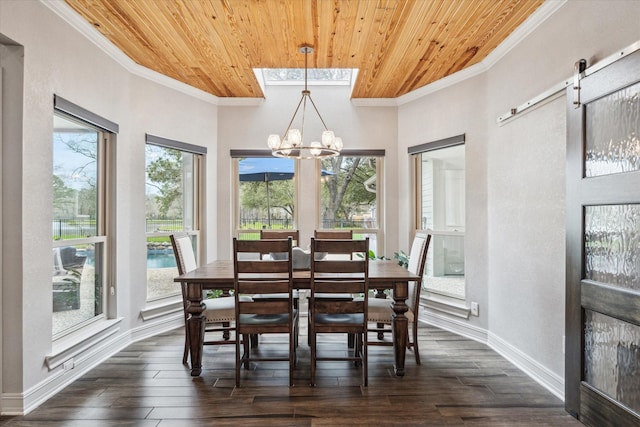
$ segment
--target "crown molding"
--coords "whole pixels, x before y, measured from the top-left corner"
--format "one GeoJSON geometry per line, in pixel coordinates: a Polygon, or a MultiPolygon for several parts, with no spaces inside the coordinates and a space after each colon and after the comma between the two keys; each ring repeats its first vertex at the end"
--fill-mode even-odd
{"type": "Polygon", "coordinates": [[[246,98],[238,97],[218,97],[218,106],[258,106],[264,103],[265,98],[261,97],[244,97],[246,98]]]}
{"type": "MultiPolygon", "coordinates": [[[[366,107],[397,107],[416,100],[486,72],[510,51],[565,4],[569,0],[547,0],[481,62],[439,80],[396,98],[351,98],[353,106],[366,107]]],[[[131,73],[209,103],[221,106],[256,106],[263,103],[264,98],[248,98],[218,97],[149,69],[134,62],[78,14],[63,0],[39,0],[50,9],[109,56],[131,73]]]]}
{"type": "Polygon", "coordinates": [[[51,10],[71,26],[82,35],[125,69],[133,74],[190,96],[215,105],[218,105],[219,98],[213,95],[142,66],[136,63],[127,56],[104,36],[86,21],[63,0],[40,0],[40,3],[44,5],[51,10]]]}

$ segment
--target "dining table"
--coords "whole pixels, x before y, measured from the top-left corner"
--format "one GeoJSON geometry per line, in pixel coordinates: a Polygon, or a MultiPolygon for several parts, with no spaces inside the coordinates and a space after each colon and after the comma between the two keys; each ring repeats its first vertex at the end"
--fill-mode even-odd
{"type": "MultiPolygon", "coordinates": [[[[234,287],[234,266],[232,260],[215,260],[174,278],[174,281],[186,284],[187,316],[186,332],[188,336],[190,347],[191,375],[197,376],[201,375],[205,324],[203,294],[203,290],[214,290],[231,291],[234,287]]],[[[393,290],[390,302],[392,310],[392,336],[394,352],[394,371],[397,376],[404,376],[405,371],[404,367],[408,332],[408,319],[405,314],[408,310],[406,303],[408,296],[409,282],[417,282],[421,285],[422,278],[404,268],[394,261],[388,260],[372,260],[369,264],[369,289],[376,290],[389,289],[393,290]]],[[[293,287],[302,290],[310,288],[310,270],[293,270],[293,287]]]]}

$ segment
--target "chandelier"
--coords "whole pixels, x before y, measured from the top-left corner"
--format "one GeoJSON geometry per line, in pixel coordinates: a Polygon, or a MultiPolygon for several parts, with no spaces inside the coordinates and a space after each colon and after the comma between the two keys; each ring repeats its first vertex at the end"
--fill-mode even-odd
{"type": "Polygon", "coordinates": [[[341,138],[335,136],[334,132],[328,129],[313,100],[307,86],[308,54],[313,53],[313,47],[306,45],[299,46],[299,52],[305,54],[304,84],[302,96],[290,121],[282,137],[277,134],[271,134],[268,138],[268,145],[271,150],[273,156],[297,159],[318,159],[334,157],[339,155],[343,145],[341,138]],[[304,141],[304,129],[307,100],[314,109],[324,128],[320,140],[313,141],[307,146],[304,141]],[[302,117],[300,129],[292,128],[293,123],[299,111],[302,105],[302,117]]]}

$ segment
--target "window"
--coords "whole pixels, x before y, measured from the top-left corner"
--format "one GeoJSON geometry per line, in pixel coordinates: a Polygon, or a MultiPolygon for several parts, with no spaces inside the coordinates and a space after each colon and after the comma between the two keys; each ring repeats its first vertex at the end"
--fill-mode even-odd
{"type": "Polygon", "coordinates": [[[320,202],[320,229],[351,229],[355,239],[370,237],[370,249],[378,256],[384,255],[384,249],[381,236],[382,222],[380,205],[382,205],[380,186],[383,181],[382,172],[383,153],[358,153],[354,153],[321,160],[320,178],[321,185],[320,202]]]}
{"type": "MultiPolygon", "coordinates": [[[[351,85],[357,74],[357,69],[339,68],[325,68],[319,69],[310,67],[307,71],[307,80],[310,85],[351,85]]],[[[265,68],[263,69],[257,69],[254,71],[257,77],[264,82],[265,85],[288,85],[301,84],[304,82],[305,68],[265,68]]]]}
{"type": "Polygon", "coordinates": [[[409,152],[413,154],[416,167],[416,229],[433,229],[433,237],[426,264],[424,286],[427,291],[459,299],[465,299],[464,258],[465,203],[465,156],[464,135],[409,148],[409,152]]]}
{"type": "Polygon", "coordinates": [[[169,237],[172,232],[187,231],[191,236],[197,256],[199,252],[200,210],[203,205],[201,191],[203,156],[207,151],[203,148],[147,134],[145,151],[146,163],[146,224],[147,246],[147,300],[154,300],[180,294],[180,286],[172,280],[178,274],[175,259],[169,237]]]}
{"type": "Polygon", "coordinates": [[[53,198],[52,291],[53,295],[52,332],[54,340],[93,322],[105,318],[106,308],[106,293],[109,259],[107,251],[109,226],[107,222],[107,210],[109,203],[108,167],[109,145],[114,134],[107,129],[118,130],[116,125],[56,96],[53,129],[53,198]],[[93,124],[105,125],[104,129],[93,124]]]}
{"type": "Polygon", "coordinates": [[[294,160],[270,156],[260,156],[257,151],[252,157],[235,157],[234,161],[237,172],[238,196],[236,200],[237,205],[236,210],[236,233],[240,239],[259,239],[260,229],[296,229],[296,212],[295,208],[296,192],[296,165],[294,160]]]}

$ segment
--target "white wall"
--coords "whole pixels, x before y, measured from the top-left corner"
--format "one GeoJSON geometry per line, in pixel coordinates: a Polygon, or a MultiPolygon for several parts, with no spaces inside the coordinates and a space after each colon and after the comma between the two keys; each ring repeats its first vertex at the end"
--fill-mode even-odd
{"type": "Polygon", "coordinates": [[[497,117],[572,75],[575,62],[584,57],[591,65],[640,39],[640,1],[580,1],[570,0],[488,72],[489,139],[488,143],[489,253],[489,329],[492,334],[513,346],[558,375],[564,376],[563,352],[565,287],[565,188],[566,110],[564,97],[554,100],[502,126],[494,124],[497,117]]]}
{"type": "MultiPolygon", "coordinates": [[[[401,106],[399,110],[399,169],[406,167],[405,147],[463,133],[467,135],[467,237],[466,258],[467,300],[480,302],[480,318],[469,318],[469,324],[488,330],[488,343],[534,373],[558,394],[562,394],[564,367],[563,345],[565,298],[565,171],[566,117],[564,96],[556,98],[500,126],[496,122],[497,118],[571,76],[575,61],[585,57],[590,64],[640,40],[640,1],[619,1],[570,0],[483,74],[471,79],[446,88],[401,106]]],[[[400,177],[400,188],[405,188],[409,177],[400,177]]]]}
{"type": "MultiPolygon", "coordinates": [[[[43,361],[52,350],[51,323],[52,304],[51,281],[52,159],[53,95],[58,95],[120,125],[120,131],[117,137],[116,182],[117,230],[115,238],[117,274],[113,280],[117,290],[117,315],[123,318],[119,334],[122,342],[127,342],[136,328],[143,328],[140,311],[145,305],[146,286],[144,154],[145,132],[209,148],[207,165],[210,178],[216,175],[217,106],[134,75],[88,40],[39,1],[0,0],[0,35],[24,47],[24,92],[3,101],[21,106],[23,121],[3,121],[3,135],[10,131],[12,139],[3,139],[2,192],[3,201],[2,342],[3,357],[2,384],[3,412],[8,405],[14,411],[34,403],[52,381],[63,381],[62,367],[49,372],[43,361]]],[[[211,195],[213,202],[207,222],[211,233],[216,232],[215,195],[211,195]]]]}
{"type": "MultiPolygon", "coordinates": [[[[458,135],[465,133],[466,185],[466,197],[465,268],[466,294],[467,300],[478,302],[480,307],[480,317],[470,317],[469,323],[479,328],[486,329],[488,324],[487,296],[488,292],[487,205],[487,131],[486,124],[489,119],[486,113],[486,75],[482,74],[399,107],[398,117],[398,153],[399,159],[398,170],[409,171],[410,161],[407,151],[408,147],[458,135]]],[[[401,214],[399,236],[407,243],[413,226],[411,220],[411,193],[401,190],[401,214]]],[[[406,189],[410,187],[410,173],[404,173],[399,176],[399,189],[406,189]]]]}
{"type": "MultiPolygon", "coordinates": [[[[385,149],[385,202],[384,211],[387,227],[385,231],[387,256],[398,250],[397,234],[398,214],[397,167],[397,154],[395,146],[397,135],[397,116],[395,107],[356,107],[350,101],[350,89],[345,86],[309,86],[311,95],[327,126],[343,139],[345,149],[385,149]]],[[[270,133],[283,134],[301,97],[301,86],[267,86],[264,101],[260,106],[246,107],[220,107],[218,135],[218,171],[217,194],[220,206],[232,206],[232,185],[230,149],[267,149],[266,139],[270,133]]],[[[314,160],[301,160],[299,203],[300,215],[309,220],[300,228],[302,246],[306,246],[313,233],[317,211],[314,171],[314,160]]],[[[233,223],[230,209],[219,210],[218,247],[218,258],[231,259],[231,240],[233,236],[233,223]]],[[[305,139],[308,143],[314,135],[321,136],[321,125],[311,106],[308,105],[305,128],[305,139]]],[[[297,120],[301,117],[299,112],[297,120]]]]}

